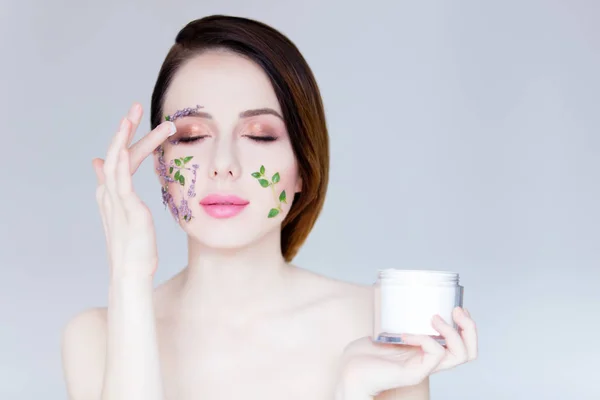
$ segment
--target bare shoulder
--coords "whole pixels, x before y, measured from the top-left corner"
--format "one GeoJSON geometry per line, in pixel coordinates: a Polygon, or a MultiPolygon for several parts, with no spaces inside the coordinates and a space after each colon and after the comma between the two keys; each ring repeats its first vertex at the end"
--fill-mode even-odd
{"type": "Polygon", "coordinates": [[[348,335],[348,341],[371,334],[373,310],[373,293],[371,285],[361,285],[335,279],[303,269],[297,268],[295,279],[299,287],[313,299],[319,313],[325,314],[333,320],[340,330],[344,330],[348,335]]]}
{"type": "Polygon", "coordinates": [[[106,338],[106,308],[91,308],[80,312],[71,318],[64,327],[62,333],[62,357],[63,369],[70,399],[82,400],[99,398],[102,388],[105,360],[106,338]]]}
{"type": "MultiPolygon", "coordinates": [[[[374,310],[372,285],[360,285],[334,279],[304,270],[299,270],[297,280],[303,288],[311,293],[316,299],[315,315],[319,322],[328,321],[327,326],[319,325],[326,330],[320,337],[327,338],[335,338],[330,344],[332,349],[337,353],[353,343],[362,346],[371,341],[365,341],[366,337],[372,335],[373,314],[374,310]]],[[[398,399],[417,400],[429,399],[429,378],[426,378],[418,385],[385,391],[376,396],[376,400],[398,399]]]]}

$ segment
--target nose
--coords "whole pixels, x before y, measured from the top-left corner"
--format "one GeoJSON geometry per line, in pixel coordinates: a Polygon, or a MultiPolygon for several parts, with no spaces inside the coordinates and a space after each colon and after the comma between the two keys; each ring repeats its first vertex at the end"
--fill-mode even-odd
{"type": "Polygon", "coordinates": [[[208,170],[209,178],[223,180],[234,180],[239,178],[241,168],[232,148],[230,146],[222,145],[221,144],[215,153],[211,164],[208,170]]]}

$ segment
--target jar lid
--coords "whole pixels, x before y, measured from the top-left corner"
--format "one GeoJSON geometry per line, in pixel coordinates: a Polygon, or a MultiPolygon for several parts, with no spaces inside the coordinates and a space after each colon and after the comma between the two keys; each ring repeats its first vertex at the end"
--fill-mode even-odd
{"type": "Polygon", "coordinates": [[[389,268],[387,269],[382,269],[378,270],[378,276],[380,280],[396,283],[418,283],[422,284],[433,283],[448,283],[457,284],[459,280],[459,274],[451,271],[427,270],[421,270],[401,269],[389,268]]]}

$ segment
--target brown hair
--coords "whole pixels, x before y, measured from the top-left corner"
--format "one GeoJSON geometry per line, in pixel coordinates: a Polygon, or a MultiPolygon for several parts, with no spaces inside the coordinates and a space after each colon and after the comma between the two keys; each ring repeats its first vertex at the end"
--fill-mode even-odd
{"type": "Polygon", "coordinates": [[[152,94],[150,119],[152,130],[162,122],[162,110],[165,94],[176,72],[188,60],[206,50],[223,49],[237,53],[257,63],[267,74],[279,102],[295,156],[297,160],[302,181],[302,191],[296,194],[291,208],[282,225],[281,240],[282,252],[286,261],[291,261],[308,236],[322,209],[327,188],[329,171],[329,142],[323,104],[318,86],[309,66],[295,45],[284,35],[266,24],[246,18],[218,15],[214,15],[192,21],[182,28],[162,65],[152,94]]]}

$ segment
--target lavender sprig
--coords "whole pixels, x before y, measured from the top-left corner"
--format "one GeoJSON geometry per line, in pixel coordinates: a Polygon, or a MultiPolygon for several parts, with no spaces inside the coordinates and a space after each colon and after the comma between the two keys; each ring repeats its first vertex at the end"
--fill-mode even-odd
{"type": "MultiPolygon", "coordinates": [[[[174,121],[185,116],[196,115],[203,106],[197,105],[194,107],[190,107],[182,109],[177,111],[171,115],[166,115],[165,118],[166,121],[174,121]]],[[[180,141],[175,138],[167,138],[168,142],[173,145],[177,145],[180,141]]]]}
{"type": "Polygon", "coordinates": [[[203,107],[199,105],[195,105],[197,106],[193,108],[191,107],[185,108],[181,110],[176,111],[174,114],[165,116],[165,120],[170,121],[174,121],[179,118],[186,116],[193,115],[197,113],[203,107]]]}
{"type": "Polygon", "coordinates": [[[164,180],[165,184],[161,188],[163,203],[166,207],[168,206],[173,216],[177,221],[181,218],[188,222],[192,219],[192,213],[190,209],[183,190],[185,183],[185,178],[181,171],[186,170],[192,170],[192,182],[187,192],[189,198],[195,197],[195,187],[198,164],[193,164],[191,169],[185,166],[194,156],[189,156],[171,160],[169,163],[168,170],[164,160],[164,149],[161,144],[156,150],[159,154],[158,160],[160,165],[156,168],[159,174],[164,180]],[[169,192],[169,183],[175,183],[179,183],[182,197],[181,203],[179,207],[176,206],[173,197],[169,192]],[[175,169],[177,170],[173,176],[171,175],[175,169]]]}

